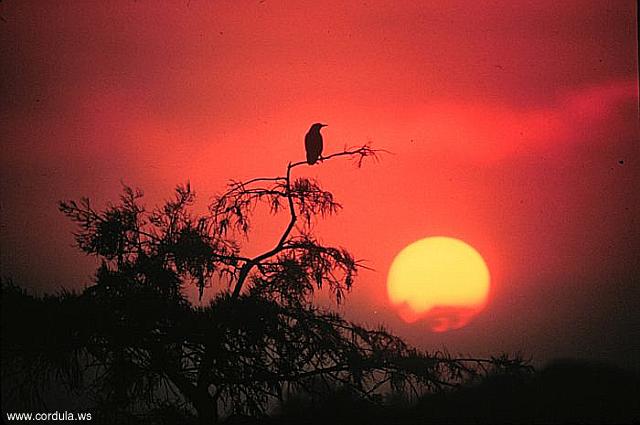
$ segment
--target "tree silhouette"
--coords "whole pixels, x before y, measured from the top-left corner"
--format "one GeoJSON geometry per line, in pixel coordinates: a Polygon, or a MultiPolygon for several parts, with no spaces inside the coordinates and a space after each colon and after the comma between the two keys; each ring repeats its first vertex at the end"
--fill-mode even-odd
{"type": "MultiPolygon", "coordinates": [[[[125,186],[119,202],[97,211],[87,198],[59,203],[60,210],[79,226],[74,239],[81,250],[102,260],[93,284],[80,294],[66,293],[37,299],[10,285],[3,285],[3,306],[12,305],[3,314],[3,333],[7,342],[2,357],[21,378],[18,393],[33,396],[50,377],[64,381],[71,388],[84,387],[113,418],[168,405],[196,410],[200,424],[211,424],[230,412],[255,416],[266,414],[269,407],[295,393],[317,398],[337,387],[347,388],[362,397],[378,401],[383,390],[417,393],[448,388],[497,369],[523,367],[521,360],[508,358],[476,359],[453,358],[446,353],[419,351],[383,329],[367,329],[313,304],[313,293],[326,286],[339,304],[344,298],[362,265],[344,248],[323,244],[313,233],[315,219],[336,213],[342,206],[313,179],[291,176],[294,170],[307,162],[288,163],[285,175],[230,182],[225,192],[214,198],[206,214],[196,215],[191,210],[196,197],[189,184],[178,186],[174,198],[149,211],[142,205],[142,192],[125,186]],[[241,243],[253,232],[252,219],[259,205],[267,205],[273,215],[286,214],[289,220],[273,247],[254,257],[244,255],[241,243]],[[196,285],[201,299],[207,288],[215,294],[204,307],[191,302],[184,293],[188,285],[196,285]],[[19,329],[10,324],[22,319],[19,329]]],[[[323,161],[346,157],[358,164],[377,155],[368,145],[328,155],[323,161]]]]}

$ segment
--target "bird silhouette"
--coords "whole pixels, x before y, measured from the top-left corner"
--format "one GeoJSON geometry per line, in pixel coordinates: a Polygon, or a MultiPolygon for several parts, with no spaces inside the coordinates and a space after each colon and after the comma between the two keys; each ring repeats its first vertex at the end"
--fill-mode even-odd
{"type": "Polygon", "coordinates": [[[322,127],[326,127],[328,125],[319,123],[314,123],[310,128],[305,137],[305,144],[307,164],[311,165],[315,164],[321,156],[323,148],[323,139],[320,131],[322,127]]]}

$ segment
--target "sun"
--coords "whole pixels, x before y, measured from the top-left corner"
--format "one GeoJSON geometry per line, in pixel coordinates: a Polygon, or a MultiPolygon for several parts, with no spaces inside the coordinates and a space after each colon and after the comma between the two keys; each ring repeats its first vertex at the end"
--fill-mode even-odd
{"type": "Polygon", "coordinates": [[[472,247],[459,239],[439,236],[425,238],[412,243],[400,251],[392,262],[388,275],[387,286],[390,302],[397,307],[400,317],[408,323],[424,320],[428,323],[432,331],[442,332],[463,327],[485,306],[489,292],[490,278],[489,270],[482,256],[472,247]]]}

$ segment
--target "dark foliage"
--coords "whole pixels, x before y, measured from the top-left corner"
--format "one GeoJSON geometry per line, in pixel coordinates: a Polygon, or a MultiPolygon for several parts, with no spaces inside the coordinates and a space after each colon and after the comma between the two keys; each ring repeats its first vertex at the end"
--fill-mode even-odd
{"type": "MultiPolygon", "coordinates": [[[[3,369],[14,373],[15,397],[36,403],[41,390],[54,379],[91,396],[104,422],[128,423],[195,411],[200,423],[211,423],[226,415],[259,417],[297,393],[316,401],[340,387],[362,400],[379,403],[385,390],[414,396],[455,386],[499,370],[530,370],[518,359],[458,359],[443,353],[420,352],[383,329],[368,329],[349,322],[334,313],[321,310],[312,304],[314,291],[327,286],[339,304],[362,266],[345,248],[322,244],[313,233],[314,219],[335,213],[341,208],[331,193],[309,178],[291,178],[292,170],[306,162],[288,164],[285,175],[230,183],[227,191],[216,197],[205,215],[195,215],[190,211],[196,197],[189,184],[177,187],[174,198],[149,211],[142,205],[142,192],[125,187],[119,202],[100,211],[93,208],[89,200],[60,202],[60,210],[77,224],[76,243],[81,250],[102,260],[92,285],[79,294],[65,293],[36,299],[12,285],[3,285],[3,369]],[[251,217],[260,203],[267,204],[273,214],[286,213],[289,221],[272,248],[254,257],[243,256],[242,243],[252,230],[251,217]],[[207,305],[198,308],[185,297],[186,285],[196,285],[201,297],[207,287],[215,294],[207,305]]],[[[366,146],[323,157],[324,161],[340,156],[361,160],[375,155],[375,151],[366,146]]]]}
{"type": "Polygon", "coordinates": [[[640,378],[638,374],[601,364],[566,360],[552,363],[534,374],[513,370],[507,373],[503,370],[486,376],[475,385],[463,386],[453,391],[425,394],[416,403],[407,404],[399,397],[383,405],[372,403],[343,388],[327,394],[323,400],[313,402],[303,398],[290,399],[271,421],[265,420],[260,424],[351,424],[355,423],[411,425],[426,424],[563,424],[568,423],[631,424],[640,421],[640,378]]]}

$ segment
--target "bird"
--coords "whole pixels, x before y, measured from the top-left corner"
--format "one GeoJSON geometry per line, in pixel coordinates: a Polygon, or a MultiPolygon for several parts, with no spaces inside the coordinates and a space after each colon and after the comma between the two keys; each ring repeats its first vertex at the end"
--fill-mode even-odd
{"type": "Polygon", "coordinates": [[[310,165],[314,165],[321,156],[323,148],[323,139],[320,131],[322,127],[326,127],[328,125],[319,123],[314,123],[310,128],[305,137],[305,146],[307,163],[310,165]]]}

